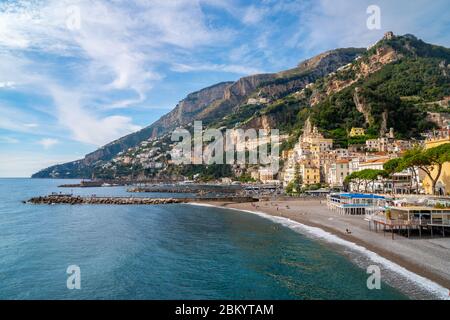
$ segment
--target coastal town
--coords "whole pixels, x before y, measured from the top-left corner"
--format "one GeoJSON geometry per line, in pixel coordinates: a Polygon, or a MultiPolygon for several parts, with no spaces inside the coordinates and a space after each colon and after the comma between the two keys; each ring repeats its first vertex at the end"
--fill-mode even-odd
{"type": "MultiPolygon", "coordinates": [[[[283,150],[280,159],[283,166],[276,171],[267,166],[247,165],[234,164],[231,168],[231,177],[221,177],[212,182],[220,184],[229,184],[243,182],[256,184],[269,185],[285,190],[288,194],[317,193],[335,190],[359,192],[389,193],[402,195],[411,194],[422,194],[446,196],[450,193],[450,169],[448,163],[444,162],[434,185],[434,191],[432,180],[438,173],[433,172],[430,177],[423,168],[425,166],[411,166],[395,170],[387,177],[385,168],[386,164],[400,158],[409,151],[422,149],[426,150],[450,143],[450,116],[439,121],[440,127],[434,130],[423,134],[423,140],[403,140],[395,138],[395,133],[393,128],[377,139],[364,139],[366,131],[362,128],[352,128],[349,136],[353,138],[363,138],[364,144],[353,144],[345,148],[334,148],[334,141],[326,137],[307,119],[304,129],[293,149],[283,150]],[[379,173],[366,179],[357,177],[356,172],[379,173]],[[244,175],[247,179],[241,179],[244,175]]],[[[113,167],[114,171],[121,165],[142,166],[149,170],[163,172],[174,162],[170,158],[171,151],[161,152],[161,147],[169,150],[175,145],[151,139],[141,143],[140,146],[121,153],[110,162],[106,164],[105,168],[113,167]]],[[[203,182],[199,174],[190,176],[166,176],[166,182],[171,181],[199,183],[203,182]]],[[[245,147],[249,150],[255,150],[264,144],[270,143],[270,139],[255,139],[246,141],[245,147]]],[[[287,139],[287,134],[279,137],[281,142],[287,139]]],[[[141,177],[140,181],[145,181],[147,177],[141,177]]]]}
{"type": "MultiPolygon", "coordinates": [[[[404,229],[409,237],[413,232],[421,237],[423,232],[432,235],[434,231],[443,236],[450,234],[450,200],[448,196],[450,191],[450,123],[448,118],[440,122],[438,129],[423,134],[423,140],[404,140],[396,139],[393,127],[378,139],[365,139],[365,143],[351,145],[347,148],[334,148],[332,139],[326,138],[307,118],[304,129],[293,149],[284,151],[281,156],[282,165],[276,173],[270,167],[258,166],[233,165],[232,169],[234,178],[226,177],[208,181],[201,181],[198,174],[192,177],[180,176],[170,180],[105,180],[99,179],[85,180],[78,184],[61,185],[66,188],[83,187],[108,187],[122,185],[133,185],[127,190],[131,194],[141,193],[151,195],[156,193],[189,195],[193,196],[176,199],[151,199],[135,198],[135,200],[110,198],[104,199],[94,197],[84,198],[73,198],[64,194],[51,195],[46,198],[33,198],[30,202],[40,204],[66,203],[71,204],[147,204],[205,202],[232,202],[237,203],[286,199],[293,200],[305,198],[323,199],[329,210],[345,215],[362,215],[376,232],[381,225],[384,230],[400,233],[404,229]],[[246,180],[239,179],[244,175],[248,176],[246,180]]],[[[165,170],[166,164],[160,159],[168,154],[160,153],[160,149],[152,147],[155,142],[150,141],[142,142],[139,148],[140,153],[132,157],[121,154],[112,162],[137,161],[150,167],[165,170]]],[[[248,140],[243,147],[250,151],[257,150],[263,145],[270,143],[270,138],[248,140]]],[[[365,138],[365,129],[353,127],[349,133],[351,138],[365,138]]],[[[281,137],[281,141],[288,139],[286,135],[281,137]]]]}
{"type": "MultiPolygon", "coordinates": [[[[79,187],[89,188],[126,186],[127,196],[87,196],[59,193],[29,199],[27,203],[42,205],[157,205],[184,204],[212,206],[251,212],[298,223],[304,228],[316,228],[328,236],[336,236],[350,246],[357,245],[358,250],[369,250],[427,279],[422,281],[432,281],[431,286],[437,285],[436,294],[441,298],[447,295],[445,288],[450,287],[449,258],[450,240],[450,126],[449,119],[442,120],[438,128],[422,134],[422,140],[397,140],[394,128],[375,139],[365,139],[365,129],[356,127],[351,129],[348,136],[365,141],[364,144],[350,145],[346,148],[335,148],[333,139],[326,138],[307,118],[302,133],[292,149],[282,151],[279,171],[275,172],[269,167],[232,165],[233,178],[223,177],[203,182],[199,174],[178,177],[170,180],[142,179],[133,181],[126,179],[101,179],[83,180],[78,184],[60,185],[67,190],[79,187]]],[[[164,171],[171,160],[160,148],[167,150],[172,148],[173,144],[150,139],[116,157],[112,163],[131,162],[136,161],[151,168],[164,171]]],[[[247,150],[256,150],[262,145],[270,143],[270,139],[246,141],[247,150]]],[[[286,140],[288,136],[281,136],[280,143],[286,140]]]]}

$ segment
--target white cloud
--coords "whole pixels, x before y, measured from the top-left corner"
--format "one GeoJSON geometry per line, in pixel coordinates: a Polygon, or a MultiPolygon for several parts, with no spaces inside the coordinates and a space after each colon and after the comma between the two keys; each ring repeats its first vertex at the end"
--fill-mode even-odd
{"type": "Polygon", "coordinates": [[[261,21],[264,17],[266,13],[266,9],[256,8],[255,6],[251,6],[246,9],[246,10],[242,20],[246,24],[255,24],[261,21]]]}
{"type": "MultiPolygon", "coordinates": [[[[140,105],[147,101],[147,96],[155,81],[160,81],[164,77],[156,70],[160,64],[179,60],[179,55],[183,56],[190,50],[196,50],[200,47],[223,43],[230,35],[228,31],[216,29],[208,25],[199,0],[155,1],[137,0],[131,3],[125,0],[106,1],[88,0],[63,0],[29,1],[0,2],[0,87],[6,88],[19,82],[22,92],[51,96],[56,106],[46,106],[44,112],[55,118],[61,127],[69,131],[71,138],[84,143],[100,145],[141,128],[134,124],[130,117],[111,114],[111,110],[140,105]],[[67,24],[73,12],[67,11],[74,6],[80,10],[80,28],[68,28],[67,24]],[[76,59],[68,66],[57,58],[76,59]],[[35,56],[52,56],[43,63],[35,56]],[[62,98],[68,95],[70,99],[62,98]]],[[[30,132],[35,127],[28,125],[35,122],[24,110],[20,114],[13,110],[16,114],[0,119],[0,127],[13,131],[30,132]]],[[[237,66],[213,66],[218,70],[228,69],[232,72],[247,72],[237,66]]],[[[225,2],[216,0],[201,1],[212,5],[223,6],[225,2]]]]}
{"type": "Polygon", "coordinates": [[[141,101],[145,96],[145,92],[151,88],[152,81],[161,80],[161,75],[154,70],[155,64],[169,58],[163,49],[168,45],[184,49],[191,49],[203,45],[223,42],[227,36],[226,32],[222,32],[208,27],[199,1],[187,0],[167,1],[163,0],[143,1],[138,0],[130,5],[129,1],[121,0],[114,1],[72,0],[51,0],[42,2],[32,2],[20,1],[16,3],[4,3],[0,5],[0,46],[11,49],[34,50],[60,55],[85,57],[89,61],[88,69],[94,77],[91,81],[101,81],[105,89],[131,89],[137,92],[141,101]],[[81,23],[79,29],[72,30],[66,27],[71,16],[67,9],[74,6],[79,8],[81,23]]]}
{"type": "Polygon", "coordinates": [[[72,138],[78,141],[98,146],[108,143],[115,139],[140,129],[142,128],[133,124],[131,118],[122,116],[114,116],[100,117],[90,112],[80,104],[82,97],[73,92],[69,92],[59,87],[53,86],[51,90],[57,109],[57,117],[61,125],[71,130],[72,138]]]}
{"type": "Polygon", "coordinates": [[[24,124],[25,127],[30,128],[35,128],[39,127],[39,125],[35,123],[28,123],[24,124]]]}
{"type": "Polygon", "coordinates": [[[49,149],[55,145],[59,143],[59,141],[58,139],[50,138],[44,138],[40,140],[37,143],[43,146],[45,150],[49,149]]]}
{"type": "Polygon", "coordinates": [[[13,88],[15,85],[15,83],[11,81],[8,81],[4,82],[0,82],[0,89],[3,88],[13,88]]]}
{"type": "Polygon", "coordinates": [[[9,106],[7,106],[0,104],[0,115],[1,113],[0,122],[0,129],[3,129],[11,131],[27,133],[36,132],[32,130],[36,127],[30,126],[31,123],[33,123],[34,117],[29,115],[27,112],[23,111],[18,108],[14,108],[9,106]]]}

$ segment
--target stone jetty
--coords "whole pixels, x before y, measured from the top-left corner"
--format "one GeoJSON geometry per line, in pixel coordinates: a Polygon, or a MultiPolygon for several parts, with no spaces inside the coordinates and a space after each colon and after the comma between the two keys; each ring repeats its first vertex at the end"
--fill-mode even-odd
{"type": "Polygon", "coordinates": [[[151,198],[129,197],[95,197],[67,196],[68,195],[61,196],[57,196],[51,195],[49,196],[44,196],[31,198],[26,202],[34,204],[61,204],[78,205],[85,204],[122,205],[149,205],[160,204],[183,203],[183,199],[163,198],[151,198]]]}
{"type": "Polygon", "coordinates": [[[199,197],[183,198],[155,198],[133,197],[104,197],[90,196],[86,197],[69,195],[49,195],[47,196],[40,196],[29,199],[26,203],[35,204],[40,204],[53,205],[57,204],[80,205],[86,204],[89,205],[149,205],[170,204],[196,202],[204,202],[217,201],[243,203],[244,202],[254,202],[259,200],[251,197],[225,197],[203,198],[199,197]]]}

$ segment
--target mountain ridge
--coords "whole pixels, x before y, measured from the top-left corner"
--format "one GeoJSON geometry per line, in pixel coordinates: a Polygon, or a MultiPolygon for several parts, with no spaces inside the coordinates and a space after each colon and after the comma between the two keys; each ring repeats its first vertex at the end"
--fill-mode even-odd
{"type": "Polygon", "coordinates": [[[174,129],[179,126],[186,125],[194,120],[201,120],[206,124],[231,112],[245,102],[256,90],[261,89],[258,95],[275,98],[286,95],[299,89],[310,83],[317,78],[323,76],[354,59],[357,55],[362,53],[366,49],[352,48],[330,50],[299,63],[296,67],[276,73],[271,73],[251,75],[232,81],[217,83],[189,94],[176,105],[172,110],[150,125],[138,131],[115,140],[88,154],[82,159],[52,166],[33,174],[32,178],[56,177],[65,178],[89,178],[92,173],[90,169],[96,162],[109,160],[119,153],[148,139],[157,137],[174,129]]]}
{"type": "MultiPolygon", "coordinates": [[[[367,49],[347,48],[328,51],[301,62],[294,68],[270,74],[261,74],[244,77],[232,82],[219,83],[190,94],[178,103],[174,109],[146,128],[110,143],[80,160],[46,168],[32,177],[65,177],[90,178],[94,172],[96,177],[125,176],[134,176],[137,170],[141,176],[145,176],[149,165],[155,165],[155,161],[163,163],[165,174],[183,174],[183,170],[170,168],[167,147],[171,142],[167,133],[178,126],[188,125],[195,120],[202,120],[205,127],[224,128],[277,128],[290,138],[283,144],[282,151],[291,148],[302,131],[304,121],[308,118],[328,137],[334,140],[336,146],[344,147],[371,137],[383,136],[388,128],[394,127],[399,138],[420,138],[420,133],[433,128],[433,123],[428,120],[427,113],[450,97],[450,49],[426,43],[412,35],[396,36],[388,32],[383,39],[367,49]],[[368,135],[356,141],[348,136],[351,127],[363,127],[368,135]],[[152,150],[160,149],[155,154],[139,146],[151,137],[159,137],[151,143],[152,150]],[[143,151],[153,164],[142,162],[143,151]]],[[[220,168],[221,172],[229,173],[229,169],[220,168]]],[[[151,174],[155,175],[155,170],[150,169],[151,174]]]]}

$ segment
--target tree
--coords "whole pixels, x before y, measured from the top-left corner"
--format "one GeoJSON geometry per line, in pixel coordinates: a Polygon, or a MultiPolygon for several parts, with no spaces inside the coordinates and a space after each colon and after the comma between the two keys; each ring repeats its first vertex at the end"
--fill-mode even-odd
{"type": "Polygon", "coordinates": [[[383,166],[384,169],[387,174],[391,177],[392,183],[392,194],[396,193],[395,192],[395,185],[394,174],[401,171],[400,167],[402,160],[401,158],[395,158],[386,162],[383,166]]]}
{"type": "Polygon", "coordinates": [[[372,192],[374,192],[374,187],[375,181],[379,179],[380,177],[384,177],[388,175],[386,173],[384,170],[370,169],[364,169],[366,170],[359,171],[359,177],[365,181],[365,192],[367,192],[367,188],[370,183],[372,183],[372,192]]]}
{"type": "Polygon", "coordinates": [[[445,144],[416,153],[410,161],[414,165],[423,170],[430,179],[431,182],[432,192],[435,196],[436,192],[436,185],[441,175],[442,171],[443,164],[450,161],[450,142],[445,144]]]}
{"type": "Polygon", "coordinates": [[[347,176],[344,181],[344,184],[350,186],[351,182],[356,183],[357,187],[357,192],[359,192],[361,183],[363,182],[363,179],[361,179],[359,170],[358,172],[354,172],[347,176]]]}
{"type": "Polygon", "coordinates": [[[357,186],[357,189],[359,192],[361,183],[364,183],[364,192],[367,192],[369,184],[372,183],[372,191],[374,191],[374,187],[375,181],[379,179],[381,177],[386,177],[389,175],[383,170],[369,169],[365,169],[365,170],[353,172],[353,173],[346,177],[344,184],[348,185],[352,182],[356,182],[357,186]]]}
{"type": "MultiPolygon", "coordinates": [[[[399,171],[410,170],[412,174],[413,178],[416,182],[416,194],[419,194],[419,192],[418,175],[416,169],[417,168],[414,160],[416,156],[422,152],[421,148],[416,147],[416,148],[406,151],[406,152],[400,160],[398,165],[398,169],[399,171]]],[[[411,188],[412,190],[412,185],[411,188]]]]}
{"type": "Polygon", "coordinates": [[[295,165],[294,178],[288,185],[286,188],[286,192],[289,194],[296,194],[300,192],[302,183],[302,178],[300,174],[300,166],[297,162],[295,165]]]}

